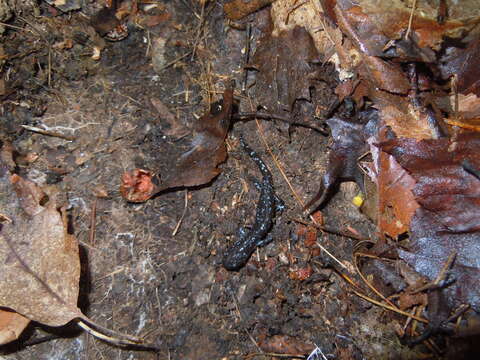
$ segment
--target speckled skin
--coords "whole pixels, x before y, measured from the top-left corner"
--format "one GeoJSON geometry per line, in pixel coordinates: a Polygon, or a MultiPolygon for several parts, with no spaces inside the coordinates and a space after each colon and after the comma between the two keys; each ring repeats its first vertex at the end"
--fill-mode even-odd
{"type": "Polygon", "coordinates": [[[269,170],[258,154],[249,147],[241,137],[240,142],[243,148],[257,165],[261,172],[263,177],[261,182],[257,185],[260,189],[260,197],[257,205],[254,225],[248,232],[241,230],[239,239],[227,250],[224,256],[223,264],[226,269],[233,271],[238,270],[246,264],[252,254],[258,246],[264,246],[272,240],[267,236],[273,224],[273,220],[277,207],[281,208],[284,205],[278,203],[279,201],[274,192],[272,176],[269,170]]]}

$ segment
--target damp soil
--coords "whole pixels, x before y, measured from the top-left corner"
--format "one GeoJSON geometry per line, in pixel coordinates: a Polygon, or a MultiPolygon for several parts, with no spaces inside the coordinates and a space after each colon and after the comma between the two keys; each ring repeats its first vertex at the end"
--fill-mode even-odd
{"type": "MultiPolygon", "coordinates": [[[[191,131],[179,139],[168,135],[170,126],[152,105],[152,98],[160,100],[184,125],[190,128],[211,102],[220,99],[226,79],[235,78],[240,110],[251,111],[248,93],[240,93],[244,78],[245,31],[228,25],[219,2],[209,6],[203,17],[198,2],[159,2],[172,18],[149,28],[130,24],[128,37],[115,43],[97,39],[85,24],[85,16],[98,10],[98,4],[85,5],[81,12],[55,14],[43,4],[42,17],[26,16],[11,23],[26,31],[7,28],[2,38],[2,49],[8,60],[2,64],[10,84],[2,99],[0,125],[4,138],[13,142],[20,154],[38,154],[36,162],[20,165],[19,172],[42,184],[56,184],[66,194],[72,228],[80,245],[82,268],[79,308],[94,321],[119,332],[139,336],[161,348],[159,353],[115,348],[71,326],[54,329],[33,323],[19,340],[1,349],[4,359],[271,359],[281,346],[266,350],[265,344],[281,337],[297,356],[306,356],[317,345],[328,359],[404,359],[420,357],[422,349],[402,347],[391,325],[392,315],[356,296],[335,269],[338,265],[323,251],[307,243],[299,220],[308,221],[294,192],[305,203],[315,194],[326,166],[329,138],[311,129],[267,120],[234,122],[227,138],[228,160],[221,165],[222,173],[209,184],[197,188],[175,189],[142,204],[127,203],[118,192],[122,172],[140,167],[165,175],[189,145],[191,131]],[[247,265],[236,273],[222,268],[222,253],[237,239],[239,228],[253,224],[258,195],[252,179],[261,177],[258,169],[238,144],[240,134],[258,152],[272,172],[276,193],[285,203],[287,209],[277,216],[272,232],[273,242],[255,252],[247,265]],[[71,141],[26,131],[21,125],[44,126],[75,138],[71,141]],[[99,61],[91,58],[92,49],[98,43],[103,47],[99,61]],[[304,279],[297,275],[307,268],[312,272],[304,279]]],[[[374,237],[374,224],[351,203],[359,188],[353,183],[343,184],[321,213],[327,227],[341,231],[353,229],[364,238],[374,237]]],[[[322,127],[322,116],[336,100],[333,90],[338,81],[332,65],[322,64],[322,78],[312,95],[312,102],[296,101],[294,112],[297,119],[322,127]]],[[[359,240],[318,231],[317,241],[351,270],[353,266],[352,253],[359,240]]],[[[247,18],[252,24],[261,23],[267,9],[247,18]]],[[[253,49],[262,32],[253,26],[251,42],[253,49]]],[[[253,85],[252,70],[247,83],[253,85]]]]}

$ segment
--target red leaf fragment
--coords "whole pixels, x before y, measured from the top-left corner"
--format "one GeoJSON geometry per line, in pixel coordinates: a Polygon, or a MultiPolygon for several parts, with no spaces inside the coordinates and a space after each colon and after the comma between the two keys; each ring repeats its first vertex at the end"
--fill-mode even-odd
{"type": "Polygon", "coordinates": [[[152,182],[153,173],[147,170],[139,169],[135,169],[130,172],[125,172],[122,176],[121,182],[120,191],[122,195],[127,201],[134,202],[143,202],[149,199],[154,194],[156,187],[152,182]]]}
{"type": "Polygon", "coordinates": [[[289,275],[290,279],[295,280],[303,281],[307,279],[313,274],[313,270],[311,266],[307,265],[308,266],[291,271],[289,275]]]}

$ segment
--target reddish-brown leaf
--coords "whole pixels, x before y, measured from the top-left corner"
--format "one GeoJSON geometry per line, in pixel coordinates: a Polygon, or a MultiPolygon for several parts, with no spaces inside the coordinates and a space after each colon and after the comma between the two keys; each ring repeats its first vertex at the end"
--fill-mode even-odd
{"type": "Polygon", "coordinates": [[[155,185],[152,181],[153,174],[147,170],[137,169],[123,174],[120,188],[122,194],[126,200],[134,202],[143,202],[160,192],[172,188],[198,186],[208,183],[220,173],[218,165],[226,160],[227,154],[225,140],[230,124],[233,102],[233,81],[225,90],[222,101],[212,105],[210,112],[201,117],[196,125],[195,134],[191,142],[192,146],[190,150],[181,155],[177,162],[176,167],[166,174],[159,185],[155,185]]]}
{"type": "Polygon", "coordinates": [[[480,96],[480,38],[477,37],[476,39],[470,42],[466,48],[451,48],[447,56],[442,59],[443,65],[442,67],[441,65],[442,75],[446,78],[456,74],[457,80],[457,90],[462,94],[466,95],[470,93],[480,96]]]}
{"type": "Polygon", "coordinates": [[[380,144],[381,149],[393,155],[398,163],[409,172],[416,181],[413,191],[416,200],[421,206],[416,212],[411,222],[411,247],[407,250],[399,250],[399,255],[421,274],[434,280],[449,256],[455,252],[457,256],[450,275],[456,279],[455,283],[445,289],[451,309],[461,303],[469,303],[476,311],[480,311],[480,265],[478,261],[480,257],[480,179],[464,166],[467,160],[470,169],[480,169],[480,136],[476,133],[460,134],[456,139],[443,138],[436,140],[424,140],[417,142],[412,139],[396,139],[380,144]]]}

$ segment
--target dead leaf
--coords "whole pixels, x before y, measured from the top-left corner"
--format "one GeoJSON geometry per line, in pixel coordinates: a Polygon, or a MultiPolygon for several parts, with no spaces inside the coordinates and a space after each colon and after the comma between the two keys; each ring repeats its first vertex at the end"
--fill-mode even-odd
{"type": "Polygon", "coordinates": [[[83,317],[77,306],[80,266],[78,254],[78,246],[74,237],[67,233],[66,217],[59,208],[57,193],[51,188],[47,194],[35,184],[7,171],[6,165],[2,162],[0,166],[4,169],[0,181],[0,190],[3,195],[1,209],[13,222],[2,225],[0,235],[0,262],[2,266],[2,275],[0,287],[0,306],[11,309],[30,319],[51,326],[63,325],[75,318],[83,317]]]}
{"type": "Polygon", "coordinates": [[[293,280],[303,281],[307,279],[313,274],[313,270],[311,266],[307,265],[305,267],[296,269],[290,271],[289,276],[290,279],[293,280]]]}
{"type": "Polygon", "coordinates": [[[224,7],[225,15],[231,20],[239,20],[252,13],[262,8],[271,4],[275,0],[233,0],[224,4],[223,9],[224,7]]]}
{"type": "Polygon", "coordinates": [[[310,35],[304,28],[296,27],[292,30],[281,31],[277,36],[266,34],[261,40],[249,66],[254,69],[258,70],[253,98],[256,106],[264,106],[269,112],[276,113],[292,110],[294,103],[297,99],[303,99],[310,100],[310,89],[312,85],[316,70],[314,63],[318,61],[317,51],[310,35]]]}
{"type": "Polygon", "coordinates": [[[138,169],[122,174],[121,192],[125,199],[132,202],[143,202],[162,191],[172,188],[198,186],[208,183],[220,173],[218,165],[226,160],[227,154],[225,139],[230,125],[233,102],[233,88],[233,82],[224,90],[223,101],[212,104],[210,112],[201,117],[195,127],[195,135],[191,142],[192,148],[180,156],[174,169],[169,171],[159,185],[153,184],[153,174],[147,170],[138,169]]]}
{"type": "MultiPolygon", "coordinates": [[[[362,0],[353,2],[349,0],[337,0],[335,8],[336,17],[340,27],[345,34],[355,41],[356,47],[369,56],[385,56],[385,45],[391,40],[399,40],[405,33],[408,27],[411,10],[411,3],[400,0],[393,0],[386,2],[371,0],[362,0]]],[[[436,58],[430,58],[433,54],[432,50],[439,50],[445,36],[453,38],[461,36],[470,29],[470,24],[464,19],[478,16],[478,4],[473,1],[465,1],[465,6],[452,6],[454,10],[449,12],[448,20],[440,25],[436,18],[437,13],[435,5],[429,2],[417,1],[416,6],[415,17],[411,27],[415,43],[418,47],[417,52],[410,46],[407,53],[401,51],[396,53],[395,56],[408,55],[401,60],[416,61],[432,61],[436,58]]]]}
{"type": "Polygon", "coordinates": [[[368,138],[376,133],[378,124],[378,116],[375,110],[370,109],[361,112],[356,119],[350,119],[348,120],[337,117],[330,118],[326,122],[331,129],[333,141],[329,154],[327,170],[322,178],[322,182],[318,193],[310,200],[306,206],[307,208],[319,201],[317,208],[332,195],[335,189],[341,181],[355,181],[359,186],[361,190],[365,193],[363,174],[358,165],[358,158],[365,153],[368,147],[366,141],[368,138]]]}
{"type": "Polygon", "coordinates": [[[189,131],[179,120],[175,115],[171,113],[167,106],[157,98],[152,98],[151,102],[157,111],[160,118],[166,121],[170,127],[170,128],[164,131],[165,135],[171,136],[178,139],[183,137],[187,135],[189,131]]]}
{"type": "Polygon", "coordinates": [[[149,15],[142,18],[141,17],[140,25],[148,27],[153,27],[165,22],[171,19],[171,14],[167,12],[164,12],[159,14],[153,15],[149,15]]]}
{"type": "Polygon", "coordinates": [[[420,110],[415,108],[408,100],[407,98],[376,89],[374,86],[369,86],[369,93],[368,97],[374,102],[374,107],[380,110],[380,116],[383,122],[390,127],[397,136],[416,139],[429,139],[433,137],[432,129],[426,117],[420,115],[420,110]]]}
{"type": "Polygon", "coordinates": [[[405,74],[399,64],[391,63],[374,56],[369,56],[363,55],[363,65],[360,73],[364,78],[369,79],[376,88],[396,94],[407,94],[410,89],[410,84],[405,74]]]}
{"type": "Polygon", "coordinates": [[[391,140],[380,145],[381,149],[393,155],[398,163],[409,172],[417,182],[413,190],[416,201],[422,206],[416,212],[411,222],[410,249],[406,250],[399,250],[399,255],[419,273],[434,280],[447,259],[454,251],[457,255],[450,273],[456,281],[444,290],[451,309],[462,303],[469,303],[476,311],[480,311],[480,289],[477,285],[480,280],[480,268],[478,261],[480,254],[479,242],[480,234],[480,179],[466,170],[462,164],[466,160],[476,169],[480,169],[480,136],[476,133],[459,134],[457,139],[442,138],[442,139],[416,141],[412,139],[399,139],[391,140]]]}
{"type": "Polygon", "coordinates": [[[398,301],[399,307],[402,310],[406,310],[414,306],[419,305],[424,305],[426,306],[428,302],[426,293],[420,293],[412,294],[407,292],[403,292],[405,293],[400,294],[398,301]]]}
{"type": "MultiPolygon", "coordinates": [[[[467,95],[458,94],[458,113],[454,115],[461,120],[468,119],[480,118],[480,98],[475,95],[475,94],[471,93],[467,95]]],[[[455,110],[455,95],[451,95],[450,100],[451,108],[455,110]]]]}
{"type": "Polygon", "coordinates": [[[126,172],[122,175],[120,189],[122,196],[126,199],[131,202],[143,202],[147,200],[152,197],[157,190],[156,186],[152,181],[154,174],[147,170],[139,169],[135,169],[130,172],[126,172]]]}
{"type": "Polygon", "coordinates": [[[61,194],[53,185],[40,189],[36,184],[13,173],[15,167],[11,167],[14,149],[9,143],[3,143],[0,153],[0,203],[3,221],[0,225],[0,262],[1,266],[0,289],[0,343],[15,340],[30,319],[49,326],[61,326],[75,319],[78,325],[95,336],[118,345],[139,344],[140,340],[114,332],[96,324],[83,315],[77,306],[79,288],[80,266],[78,245],[74,236],[68,233],[67,215],[61,205],[61,194]],[[13,315],[8,315],[6,309],[14,311],[13,315]]]}
{"type": "Polygon", "coordinates": [[[303,342],[297,338],[286,335],[275,335],[260,342],[259,341],[259,345],[263,351],[272,353],[287,354],[308,354],[312,352],[316,346],[303,342]]]}
{"type": "MultiPolygon", "coordinates": [[[[372,167],[369,168],[370,179],[377,184],[378,197],[377,218],[377,226],[382,234],[388,234],[390,237],[395,238],[409,230],[411,219],[419,206],[414,197],[412,190],[416,182],[397,162],[394,157],[380,150],[372,144],[371,150],[373,161],[372,167]]],[[[382,127],[377,136],[386,139],[386,128],[382,127]]]]}
{"type": "Polygon", "coordinates": [[[451,108],[455,109],[456,107],[457,96],[458,96],[458,111],[451,116],[451,117],[443,120],[447,123],[452,126],[457,126],[466,129],[474,131],[480,132],[480,98],[473,94],[472,92],[467,95],[459,94],[450,96],[450,102],[451,108]]]}
{"type": "Polygon", "coordinates": [[[7,310],[0,309],[0,345],[2,345],[18,339],[18,338],[26,327],[30,322],[30,320],[19,314],[15,312],[7,310]]]}
{"type": "Polygon", "coordinates": [[[441,64],[440,68],[442,72],[442,76],[446,79],[454,75],[457,77],[457,88],[458,92],[464,95],[468,95],[470,92],[480,97],[480,39],[477,35],[476,39],[469,42],[466,48],[449,48],[447,54],[441,60],[441,64]]]}

